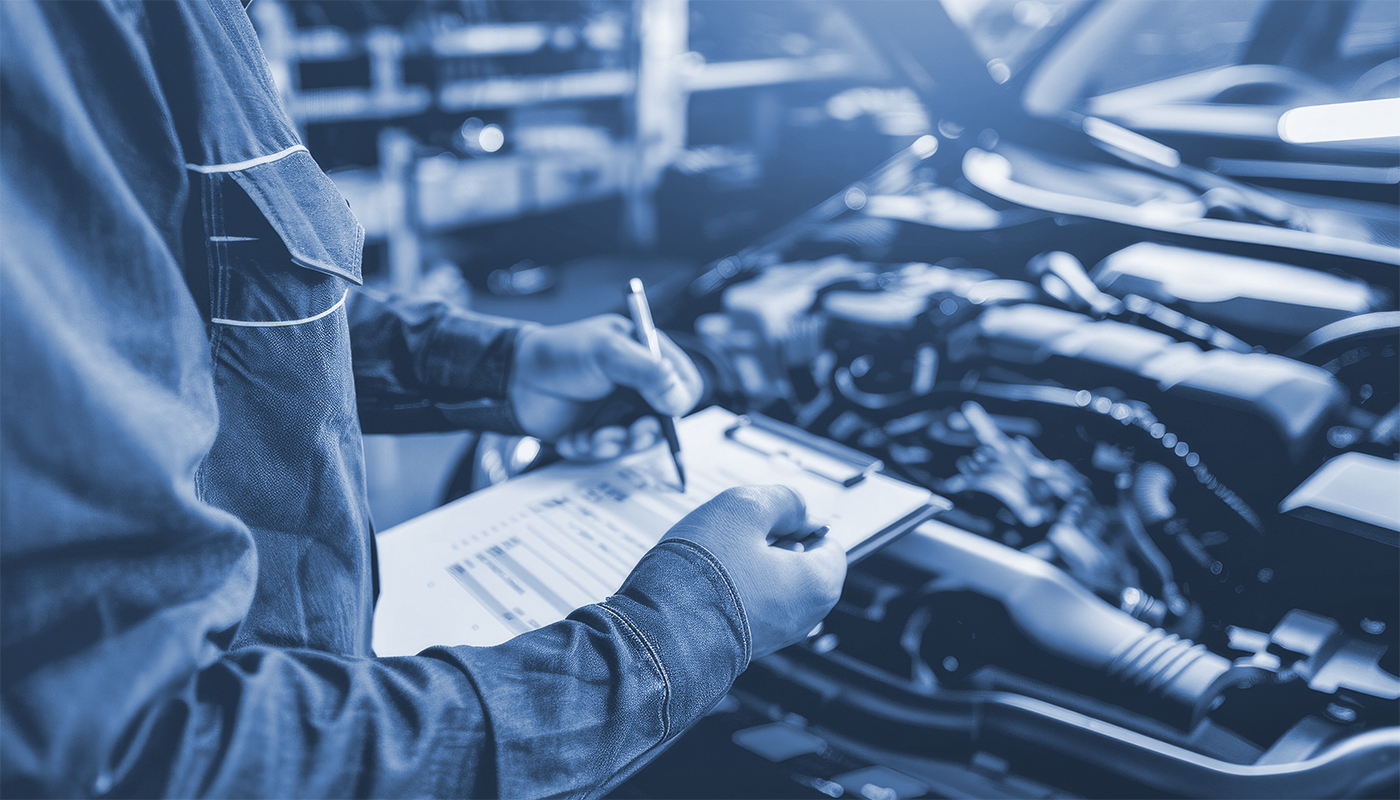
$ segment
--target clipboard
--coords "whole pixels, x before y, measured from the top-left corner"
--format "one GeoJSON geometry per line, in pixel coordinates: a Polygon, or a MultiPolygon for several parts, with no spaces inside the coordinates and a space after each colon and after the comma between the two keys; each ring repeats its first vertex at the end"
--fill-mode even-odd
{"type": "Polygon", "coordinates": [[[683,418],[678,426],[688,477],[687,491],[680,492],[665,444],[603,463],[557,463],[470,495],[377,535],[381,592],[376,610],[373,644],[378,655],[410,655],[435,644],[490,646],[564,618],[575,608],[599,601],[614,593],[637,562],[679,519],[723,490],[737,485],[784,484],[803,495],[813,525],[826,525],[854,563],[952,504],[928,491],[884,474],[879,459],[754,413],[742,417],[715,406],[683,418]]]}
{"type": "MultiPolygon", "coordinates": [[[[727,439],[771,459],[777,458],[786,460],[805,471],[848,489],[873,476],[890,482],[898,479],[883,475],[884,462],[865,453],[757,413],[741,416],[724,431],[727,439]]],[[[853,564],[889,543],[938,512],[952,508],[952,502],[925,490],[927,503],[862,538],[844,541],[848,563],[853,564]]]]}

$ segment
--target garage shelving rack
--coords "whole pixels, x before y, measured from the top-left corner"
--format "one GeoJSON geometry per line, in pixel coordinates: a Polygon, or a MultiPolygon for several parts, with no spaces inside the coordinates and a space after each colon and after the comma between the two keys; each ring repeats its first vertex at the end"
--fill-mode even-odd
{"type": "Polygon", "coordinates": [[[420,239],[425,235],[512,219],[612,197],[623,199],[625,241],[643,249],[655,243],[656,221],[652,199],[665,168],[686,151],[689,96],[695,92],[770,88],[788,83],[846,78],[860,74],[860,61],[852,52],[820,47],[807,54],[710,63],[689,47],[689,0],[630,0],[571,4],[575,18],[471,22],[447,16],[447,24],[378,24],[359,31],[297,20],[288,0],[262,0],[249,8],[290,114],[305,134],[307,126],[341,123],[378,123],[376,166],[333,171],[332,176],[365,226],[368,240],[387,242],[388,283],[394,290],[411,291],[422,275],[420,239]],[[415,117],[480,112],[511,115],[539,109],[563,109],[598,102],[619,102],[625,129],[597,135],[554,137],[554,146],[466,157],[426,151],[407,130],[415,117]],[[305,66],[352,60],[368,66],[360,86],[302,87],[305,66]],[[410,77],[409,59],[466,65],[467,76],[420,83],[410,77]],[[556,57],[572,53],[580,68],[530,74],[518,68],[533,56],[556,57]]]}

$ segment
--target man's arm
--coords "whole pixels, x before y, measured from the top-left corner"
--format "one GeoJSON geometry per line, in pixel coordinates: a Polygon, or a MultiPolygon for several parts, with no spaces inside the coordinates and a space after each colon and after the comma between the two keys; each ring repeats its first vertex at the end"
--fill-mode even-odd
{"type": "MultiPolygon", "coordinates": [[[[181,219],[188,199],[181,149],[143,44],[141,6],[9,2],[0,4],[0,142],[0,422],[0,794],[11,796],[122,794],[142,796],[583,795],[600,792],[716,701],[750,656],[773,648],[772,619],[789,636],[829,608],[840,585],[839,560],[782,561],[797,572],[766,586],[802,610],[792,617],[769,611],[758,576],[789,553],[733,546],[735,535],[753,543],[790,530],[795,509],[765,517],[755,496],[734,501],[755,507],[732,523],[692,520],[686,541],[664,542],[646,557],[614,598],[493,649],[435,648],[413,658],[377,659],[268,647],[227,649],[252,600],[259,558],[245,524],[200,500],[199,468],[219,429],[206,329],[181,273],[181,219]],[[752,573],[748,580],[730,580],[731,566],[752,573]]],[[[204,5],[155,4],[160,15],[197,14],[204,5]]],[[[339,597],[321,597],[332,615],[339,597]]],[[[243,12],[230,0],[221,13],[243,12]]]]}
{"type": "Polygon", "coordinates": [[[361,426],[365,433],[414,433],[472,428],[512,433],[522,432],[507,399],[507,385],[519,334],[528,324],[461,310],[443,302],[387,296],[373,290],[363,289],[352,292],[347,306],[357,402],[361,426]]]}
{"type": "Polygon", "coordinates": [[[137,556],[142,542],[108,538],[106,559],[93,555],[77,565],[60,565],[56,553],[26,553],[27,568],[5,565],[6,611],[36,600],[14,597],[12,586],[33,590],[62,567],[72,580],[49,588],[86,600],[56,620],[7,617],[4,650],[2,793],[6,796],[354,796],[595,796],[630,772],[659,744],[683,730],[718,699],[747,661],[747,629],[733,588],[711,558],[694,547],[668,543],[650,553],[614,598],[576,611],[569,619],[493,648],[434,648],[417,657],[376,660],[264,648],[222,652],[215,646],[242,596],[251,552],[244,549],[223,574],[211,569],[218,547],[194,564],[187,554],[158,552],[137,556]],[[150,595],[185,594],[183,604],[151,603],[150,595]],[[151,569],[179,559],[188,569],[151,569]],[[125,572],[127,580],[107,583],[104,576],[125,572]]]}
{"type": "MultiPolygon", "coordinates": [[[[713,705],[748,660],[750,634],[736,588],[706,551],[684,543],[665,543],[646,557],[613,599],[575,611],[570,619],[491,649],[437,647],[415,658],[374,659],[266,647],[226,650],[252,596],[258,557],[242,523],[197,500],[195,471],[219,424],[201,364],[203,344],[197,313],[172,290],[137,298],[120,291],[132,274],[75,280],[80,241],[35,226],[22,238],[9,225],[36,221],[28,207],[14,203],[7,168],[3,209],[9,248],[0,265],[0,442],[0,527],[3,556],[0,560],[0,796],[53,796],[537,796],[598,794],[713,705]]],[[[160,255],[138,245],[129,249],[130,264],[160,255]]]]}
{"type": "Polygon", "coordinates": [[[614,420],[600,426],[589,416],[599,403],[620,387],[641,395],[635,413],[687,414],[703,394],[703,380],[691,359],[663,333],[660,337],[662,357],[658,360],[635,339],[632,321],[611,313],[555,326],[543,326],[471,313],[441,302],[386,297],[371,290],[362,290],[351,295],[349,317],[358,413],[366,433],[401,433],[471,428],[532,435],[556,444],[561,455],[573,459],[610,458],[631,450],[645,449],[661,436],[655,417],[644,417],[623,428],[614,420]]]}
{"type": "Polygon", "coordinates": [[[437,647],[417,657],[378,659],[263,647],[226,649],[251,601],[259,558],[242,522],[199,501],[196,471],[218,428],[201,322],[159,240],[135,236],[141,226],[102,199],[101,226],[125,245],[121,263],[104,258],[84,236],[67,236],[46,222],[33,193],[15,192],[16,160],[5,156],[0,211],[8,246],[0,259],[0,611],[0,796],[26,796],[533,796],[598,794],[714,703],[748,661],[749,634],[739,595],[714,558],[695,546],[668,542],[646,557],[613,599],[575,611],[570,619],[494,648],[437,647]]]}
{"type": "MultiPolygon", "coordinates": [[[[185,160],[146,54],[142,6],[6,2],[0,10],[0,142],[0,452],[0,793],[6,796],[171,795],[179,796],[530,795],[595,792],[714,702],[747,660],[747,629],[734,592],[712,560],[693,547],[666,545],[647,558],[615,599],[579,610],[570,620],[489,650],[443,647],[418,657],[380,660],[301,650],[227,649],[252,600],[259,557],[244,523],[200,500],[199,468],[221,425],[211,377],[210,340],[181,270],[181,222],[188,199],[185,160]]],[[[156,5],[161,15],[196,14],[203,6],[156,5]]],[[[359,613],[326,596],[327,613],[359,613]]]]}

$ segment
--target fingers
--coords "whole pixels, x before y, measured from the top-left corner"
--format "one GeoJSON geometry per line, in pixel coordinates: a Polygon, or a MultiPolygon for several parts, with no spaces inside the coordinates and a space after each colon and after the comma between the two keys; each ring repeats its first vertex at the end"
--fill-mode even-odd
{"type": "Polygon", "coordinates": [[[642,392],[657,411],[674,415],[682,415],[688,413],[699,402],[704,386],[702,377],[692,360],[665,333],[659,333],[660,347],[664,358],[672,367],[678,383],[675,387],[669,389],[661,396],[654,398],[642,392]]]}
{"type": "Polygon", "coordinates": [[[800,496],[788,487],[775,485],[737,487],[726,490],[688,515],[672,529],[671,535],[684,535],[689,531],[701,530],[720,532],[727,537],[734,537],[754,547],[766,547],[769,536],[777,538],[788,536],[802,529],[805,523],[805,504],[800,496]]]}
{"type": "Polygon", "coordinates": [[[687,538],[712,552],[732,580],[749,624],[750,652],[755,659],[802,640],[837,602],[846,573],[846,557],[833,537],[789,541],[783,546],[769,545],[769,538],[790,539],[810,531],[801,497],[784,486],[749,486],[728,490],[692,512],[667,534],[665,538],[687,538]]]}
{"type": "Polygon", "coordinates": [[[595,459],[604,460],[611,459],[621,455],[628,440],[628,434],[625,429],[614,426],[608,426],[595,431],[591,437],[592,455],[595,459]]]}
{"type": "Polygon", "coordinates": [[[581,458],[580,450],[575,436],[568,436],[566,435],[558,439],[555,443],[555,447],[560,456],[569,460],[576,460],[581,458]]]}
{"type": "Polygon", "coordinates": [[[608,324],[608,333],[598,349],[598,362],[605,376],[614,383],[635,389],[658,411],[665,414],[676,415],[687,413],[699,400],[703,387],[703,382],[697,369],[689,357],[664,334],[659,335],[662,357],[659,361],[652,356],[650,350],[632,338],[631,333],[618,330],[616,324],[608,324]]]}
{"type": "Polygon", "coordinates": [[[608,426],[592,431],[586,430],[574,432],[560,437],[555,443],[556,450],[565,459],[577,461],[593,461],[606,460],[630,453],[645,450],[653,446],[659,441],[661,434],[659,422],[653,417],[644,417],[635,421],[627,428],[608,426]]]}
{"type": "Polygon", "coordinates": [[[630,438],[628,430],[617,426],[609,426],[595,430],[587,430],[572,432],[561,437],[555,442],[556,449],[563,458],[578,461],[599,461],[614,458],[630,449],[630,438]]]}
{"type": "Polygon", "coordinates": [[[732,580],[749,624],[752,657],[760,657],[803,639],[837,602],[845,575],[845,558],[840,545],[830,537],[793,542],[789,550],[769,545],[769,537],[792,539],[799,532],[810,532],[804,503],[797,493],[781,485],[731,488],[697,509],[669,531],[665,538],[685,538],[707,548],[719,561],[732,580]]]}
{"type": "MultiPolygon", "coordinates": [[[[634,389],[656,410],[667,415],[685,414],[699,402],[704,383],[694,363],[667,336],[658,337],[662,358],[656,359],[647,347],[633,339],[634,324],[619,315],[603,315],[563,325],[530,329],[518,338],[508,394],[523,431],[554,443],[581,421],[589,403],[605,397],[620,385],[634,389]]],[[[586,438],[573,440],[559,449],[562,455],[573,458],[606,457],[593,454],[594,442],[586,438]]],[[[626,439],[619,452],[635,449],[626,439]]],[[[610,446],[602,448],[603,453],[614,452],[610,446]]]]}
{"type": "Polygon", "coordinates": [[[657,361],[646,347],[627,335],[616,331],[611,331],[599,342],[597,356],[604,375],[616,383],[641,390],[642,386],[652,386],[668,378],[674,371],[666,361],[657,361]]]}
{"type": "Polygon", "coordinates": [[[661,427],[659,421],[653,417],[643,417],[633,422],[629,429],[630,442],[628,450],[634,452],[645,450],[653,446],[661,438],[661,427]]]}

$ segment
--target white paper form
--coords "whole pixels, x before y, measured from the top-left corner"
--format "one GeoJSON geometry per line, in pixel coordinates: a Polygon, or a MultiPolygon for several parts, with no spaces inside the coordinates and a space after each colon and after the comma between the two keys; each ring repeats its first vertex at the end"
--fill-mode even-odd
{"type": "Polygon", "coordinates": [[[378,539],[381,592],[375,619],[374,648],[379,655],[409,655],[435,644],[489,646],[562,619],[575,608],[600,601],[613,594],[641,558],[683,515],[732,486],[781,483],[803,495],[813,524],[830,526],[829,535],[848,549],[931,503],[929,491],[876,474],[848,487],[816,474],[789,456],[769,456],[724,436],[739,418],[716,406],[681,420],[678,430],[689,480],[686,492],[680,493],[664,442],[647,451],[602,464],[555,464],[463,498],[382,533],[378,539]]]}

